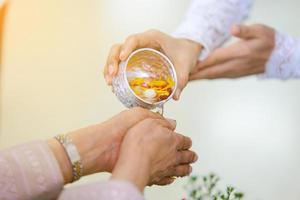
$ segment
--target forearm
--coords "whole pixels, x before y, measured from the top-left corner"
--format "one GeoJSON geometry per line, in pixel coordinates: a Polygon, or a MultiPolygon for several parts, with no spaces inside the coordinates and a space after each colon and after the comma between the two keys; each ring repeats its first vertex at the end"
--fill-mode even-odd
{"type": "Polygon", "coordinates": [[[0,151],[0,197],[9,200],[54,200],[59,194],[63,187],[63,177],[56,159],[51,150],[46,142],[38,141],[40,142],[31,142],[13,147],[0,151]]]}
{"type": "Polygon", "coordinates": [[[197,42],[203,45],[204,49],[201,55],[202,60],[204,58],[212,51],[223,44],[230,36],[229,30],[232,25],[241,23],[248,15],[249,13],[252,0],[234,0],[230,1],[222,0],[194,0],[188,10],[184,20],[182,22],[173,35],[177,37],[189,39],[197,42]]]}
{"type": "Polygon", "coordinates": [[[280,34],[282,33],[277,32],[275,37],[276,43],[275,47],[266,66],[265,72],[263,76],[266,78],[276,78],[286,80],[284,79],[300,78],[300,38],[292,37],[288,35],[280,34]]]}
{"type": "Polygon", "coordinates": [[[143,196],[135,186],[128,182],[120,181],[108,181],[104,183],[94,183],[81,186],[79,186],[68,188],[63,190],[58,199],[59,200],[87,200],[85,199],[92,200],[144,200],[143,196]]]}

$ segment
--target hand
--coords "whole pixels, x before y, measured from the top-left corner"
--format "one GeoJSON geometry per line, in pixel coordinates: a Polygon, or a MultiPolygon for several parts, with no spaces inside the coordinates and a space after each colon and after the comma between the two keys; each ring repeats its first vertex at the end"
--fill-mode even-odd
{"type": "Polygon", "coordinates": [[[178,86],[174,96],[174,100],[178,100],[182,91],[186,85],[188,81],[189,75],[193,71],[195,67],[202,48],[201,44],[185,39],[178,39],[170,36],[159,31],[153,30],[129,36],[123,44],[117,44],[112,47],[109,54],[106,65],[104,69],[104,76],[108,84],[111,85],[113,76],[117,74],[118,70],[118,66],[120,61],[125,61],[132,52],[136,49],[146,47],[153,48],[162,52],[168,56],[174,65],[176,69],[178,81],[178,86]]]}
{"type": "Polygon", "coordinates": [[[263,73],[265,70],[265,66],[274,48],[275,44],[275,32],[272,28],[262,25],[244,26],[240,26],[234,25],[231,30],[232,35],[233,35],[241,39],[241,40],[227,47],[217,49],[205,60],[201,63],[198,64],[197,71],[190,75],[190,80],[206,79],[227,78],[236,78],[250,75],[263,73]]]}
{"type": "MultiPolygon", "coordinates": [[[[125,135],[129,129],[139,122],[146,118],[161,119],[160,115],[141,108],[134,108],[122,112],[111,119],[102,123],[94,125],[74,131],[68,134],[77,148],[81,157],[83,163],[84,175],[87,175],[99,172],[111,172],[113,169],[118,158],[120,146],[125,135]]],[[[66,183],[72,182],[72,168],[67,156],[61,145],[54,139],[50,139],[48,142],[58,161],[66,183]]]]}
{"type": "Polygon", "coordinates": [[[173,176],[187,176],[192,170],[190,164],[197,160],[197,154],[189,150],[192,144],[191,139],[189,138],[174,132],[176,126],[176,122],[172,120],[158,119],[145,119],[129,130],[124,139],[122,144],[119,158],[112,174],[112,179],[124,180],[132,182],[134,184],[142,191],[146,185],[158,184],[159,185],[164,185],[172,183],[175,180],[169,177],[173,176]]]}

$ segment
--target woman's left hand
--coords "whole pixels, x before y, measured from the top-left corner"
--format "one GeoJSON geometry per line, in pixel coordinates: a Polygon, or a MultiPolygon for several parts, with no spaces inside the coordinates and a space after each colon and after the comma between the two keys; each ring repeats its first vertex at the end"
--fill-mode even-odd
{"type": "Polygon", "coordinates": [[[234,25],[231,30],[232,35],[237,37],[241,39],[241,40],[227,47],[220,48],[211,53],[211,55],[204,61],[199,63],[195,72],[190,75],[190,80],[206,79],[229,78],[236,78],[250,75],[263,73],[265,71],[265,67],[274,48],[275,44],[275,32],[272,28],[262,25],[244,26],[240,26],[234,25]]]}

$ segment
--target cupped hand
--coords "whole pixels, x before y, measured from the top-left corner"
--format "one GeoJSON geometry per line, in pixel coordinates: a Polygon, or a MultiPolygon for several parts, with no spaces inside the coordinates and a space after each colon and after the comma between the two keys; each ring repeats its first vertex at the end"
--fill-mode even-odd
{"type": "Polygon", "coordinates": [[[275,31],[271,28],[263,25],[241,26],[234,25],[231,30],[232,35],[240,39],[240,41],[226,47],[220,48],[211,53],[207,59],[199,63],[195,72],[190,75],[190,80],[208,79],[227,78],[236,78],[251,75],[263,73],[265,71],[265,67],[274,48],[275,44],[275,31]]]}
{"type": "Polygon", "coordinates": [[[176,122],[172,120],[158,119],[145,119],[129,130],[124,139],[122,144],[119,158],[112,174],[112,179],[131,181],[134,184],[142,191],[146,185],[151,185],[155,184],[162,185],[169,184],[174,181],[173,176],[185,176],[189,174],[193,168],[189,165],[197,160],[197,156],[195,152],[189,150],[192,144],[191,139],[189,138],[174,132],[176,126],[176,122]]]}
{"type": "Polygon", "coordinates": [[[112,85],[112,78],[117,74],[120,61],[125,61],[132,52],[137,49],[146,47],[155,49],[160,51],[167,55],[170,59],[174,65],[177,73],[178,83],[177,91],[176,91],[173,99],[178,100],[182,91],[186,85],[188,81],[189,75],[194,69],[201,51],[203,47],[198,43],[190,40],[184,39],[178,39],[156,30],[152,30],[136,34],[129,36],[123,44],[117,44],[112,47],[109,54],[104,71],[104,76],[107,84],[112,85]]]}
{"type": "MultiPolygon", "coordinates": [[[[111,172],[113,169],[118,158],[120,147],[123,139],[128,130],[141,121],[147,118],[159,119],[163,118],[160,115],[141,108],[132,108],[132,109],[124,111],[110,119],[104,122],[90,126],[71,132],[68,134],[77,148],[81,157],[83,164],[83,174],[87,175],[99,172],[111,172]]],[[[66,183],[72,182],[72,169],[68,159],[61,145],[54,139],[50,139],[48,142],[57,159],[62,171],[66,183]]]]}

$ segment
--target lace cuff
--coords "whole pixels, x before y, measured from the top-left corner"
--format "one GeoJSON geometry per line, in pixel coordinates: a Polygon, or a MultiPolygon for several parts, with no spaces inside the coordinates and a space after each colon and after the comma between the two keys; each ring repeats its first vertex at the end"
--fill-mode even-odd
{"type": "Polygon", "coordinates": [[[230,29],[233,24],[238,24],[242,22],[248,15],[252,1],[253,0],[243,0],[245,1],[237,0],[221,0],[223,1],[215,0],[194,0],[189,8],[185,18],[173,34],[173,36],[180,38],[184,38],[192,40],[197,42],[203,45],[204,49],[200,55],[200,59],[206,58],[210,52],[223,44],[230,36],[230,29]]]}
{"type": "Polygon", "coordinates": [[[274,49],[266,66],[266,68],[265,72],[262,77],[265,78],[276,78],[284,80],[289,79],[296,78],[300,78],[300,38],[294,38],[288,35],[280,34],[282,33],[277,32],[275,37],[276,41],[276,44],[274,49]]]}

